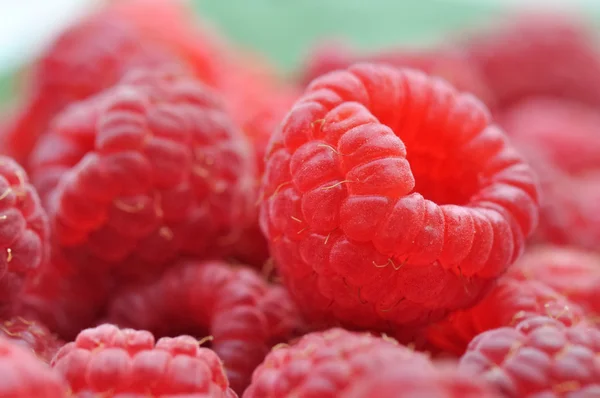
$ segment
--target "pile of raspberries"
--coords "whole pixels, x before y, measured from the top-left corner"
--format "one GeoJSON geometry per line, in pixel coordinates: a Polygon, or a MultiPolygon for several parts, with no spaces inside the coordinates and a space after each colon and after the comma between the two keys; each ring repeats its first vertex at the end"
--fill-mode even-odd
{"type": "Polygon", "coordinates": [[[25,71],[21,94],[0,122],[0,398],[559,398],[600,398],[600,51],[584,22],[570,17],[525,15],[424,50],[395,48],[367,54],[335,42],[318,46],[295,79],[286,79],[260,55],[236,47],[176,0],[120,0],[107,3],[64,30],[25,71]]]}

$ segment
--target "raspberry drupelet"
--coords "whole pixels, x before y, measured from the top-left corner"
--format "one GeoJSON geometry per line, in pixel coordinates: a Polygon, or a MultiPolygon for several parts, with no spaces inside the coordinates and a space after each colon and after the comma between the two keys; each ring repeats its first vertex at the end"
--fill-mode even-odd
{"type": "Polygon", "coordinates": [[[10,314],[15,298],[19,293],[26,278],[39,267],[48,258],[50,229],[48,219],[35,189],[30,183],[27,175],[21,166],[11,158],[0,156],[0,316],[6,316],[10,314]]]}
{"type": "Polygon", "coordinates": [[[235,398],[235,393],[230,389],[221,361],[213,351],[199,346],[198,341],[189,336],[181,336],[173,338],[162,338],[156,341],[150,332],[127,329],[120,329],[113,325],[104,324],[94,328],[83,330],[74,341],[61,348],[53,360],[52,365],[68,382],[71,390],[76,396],[87,397],[123,398],[134,396],[172,397],[179,396],[198,398],[235,398]]]}
{"type": "Polygon", "coordinates": [[[253,155],[243,135],[234,125],[225,111],[219,97],[205,86],[178,68],[161,68],[151,71],[139,69],[128,75],[115,87],[87,100],[72,106],[58,117],[35,149],[31,161],[32,178],[39,188],[48,211],[56,242],[69,258],[77,258],[88,268],[104,269],[119,278],[136,279],[151,278],[180,254],[200,256],[225,255],[246,227],[253,221],[255,166],[253,155]]]}
{"type": "Polygon", "coordinates": [[[395,331],[404,326],[422,325],[440,318],[449,312],[472,305],[522,252],[524,243],[536,225],[538,213],[538,187],[532,170],[509,144],[503,132],[493,124],[485,107],[474,96],[459,93],[443,80],[429,77],[419,72],[371,64],[359,64],[342,71],[332,72],[313,81],[289,113],[272,139],[262,186],[261,225],[283,281],[303,312],[314,321],[339,321],[343,326],[395,331]]]}
{"type": "Polygon", "coordinates": [[[290,346],[280,346],[273,349],[253,374],[251,386],[244,392],[243,398],[282,398],[294,396],[328,398],[341,397],[345,391],[354,385],[370,378],[384,369],[406,365],[422,372],[432,371],[433,366],[428,357],[401,345],[391,339],[379,337],[366,333],[357,333],[338,328],[309,333],[290,346]]]}
{"type": "Polygon", "coordinates": [[[428,341],[443,352],[462,355],[473,338],[482,332],[506,326],[513,326],[530,317],[547,316],[557,320],[569,326],[588,321],[588,315],[586,311],[563,295],[541,281],[524,279],[517,275],[510,274],[515,267],[514,264],[506,275],[501,277],[498,282],[481,301],[471,308],[454,312],[447,319],[428,325],[426,332],[428,341]]]}
{"type": "Polygon", "coordinates": [[[52,369],[46,364],[38,359],[32,352],[20,346],[10,339],[0,336],[0,375],[0,396],[8,398],[59,398],[68,397],[68,388],[67,384],[60,374],[52,369]]]}
{"type": "Polygon", "coordinates": [[[152,331],[156,336],[175,335],[179,333],[193,334],[199,337],[210,336],[210,346],[223,360],[232,388],[240,394],[248,386],[252,373],[275,344],[286,342],[300,332],[303,326],[297,310],[283,287],[268,285],[255,270],[243,267],[234,267],[222,262],[200,262],[188,261],[171,268],[156,281],[143,285],[134,286],[116,294],[109,308],[109,321],[125,326],[152,331]]]}
{"type": "Polygon", "coordinates": [[[19,316],[16,316],[0,322],[0,336],[9,339],[14,343],[22,346],[27,349],[32,351],[37,357],[47,363],[49,363],[58,350],[64,343],[60,340],[44,325],[35,321],[31,321],[19,316]]]}
{"type": "Polygon", "coordinates": [[[596,252],[587,251],[575,248],[546,245],[541,245],[529,249],[520,260],[509,269],[511,277],[529,281],[538,281],[547,285],[566,297],[572,302],[583,308],[592,322],[598,322],[600,314],[600,255],[596,252]]]}
{"type": "Polygon", "coordinates": [[[470,343],[467,351],[460,361],[460,370],[471,373],[476,377],[482,377],[496,387],[504,397],[517,398],[550,397],[563,398],[583,398],[600,396],[600,330],[582,325],[567,326],[557,320],[546,317],[538,317],[525,320],[514,328],[506,327],[485,332],[479,335],[470,343]]]}

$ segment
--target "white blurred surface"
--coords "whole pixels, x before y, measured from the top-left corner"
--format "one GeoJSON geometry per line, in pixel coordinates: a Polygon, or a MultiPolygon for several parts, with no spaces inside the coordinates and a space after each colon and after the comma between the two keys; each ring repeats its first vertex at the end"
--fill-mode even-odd
{"type": "Polygon", "coordinates": [[[10,70],[36,54],[60,31],[62,27],[81,15],[97,2],[94,0],[0,0],[0,73],[6,70],[10,70]]]}

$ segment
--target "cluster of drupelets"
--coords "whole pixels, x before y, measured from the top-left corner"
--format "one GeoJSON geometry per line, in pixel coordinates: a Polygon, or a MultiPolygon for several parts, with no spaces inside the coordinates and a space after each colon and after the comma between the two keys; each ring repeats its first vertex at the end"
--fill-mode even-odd
{"type": "Polygon", "coordinates": [[[120,397],[245,398],[371,398],[600,397],[600,252],[600,50],[582,22],[553,16],[522,15],[510,23],[422,50],[395,49],[363,55],[338,43],[324,46],[312,53],[299,78],[285,79],[259,55],[238,48],[195,17],[183,2],[166,0],[114,0],[67,28],[24,73],[22,94],[0,126],[0,398],[120,397]]]}

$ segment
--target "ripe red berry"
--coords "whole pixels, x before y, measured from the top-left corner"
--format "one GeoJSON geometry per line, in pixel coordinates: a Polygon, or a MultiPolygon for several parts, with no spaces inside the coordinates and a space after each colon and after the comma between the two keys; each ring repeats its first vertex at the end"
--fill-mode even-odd
{"type": "Polygon", "coordinates": [[[162,338],[155,342],[151,332],[120,329],[113,325],[105,324],[92,329],[83,330],[74,341],[65,345],[57,354],[52,363],[53,367],[66,378],[73,394],[120,398],[147,395],[158,397],[178,396],[228,398],[232,398],[236,395],[229,389],[227,379],[220,360],[214,352],[206,348],[199,347],[198,342],[190,336],[181,336],[174,338],[162,338]]]}
{"type": "Polygon", "coordinates": [[[105,12],[99,12],[67,28],[46,50],[33,66],[24,103],[18,108],[6,127],[0,146],[2,153],[12,156],[24,164],[40,136],[46,131],[53,117],[70,104],[89,97],[117,83],[127,71],[137,67],[151,67],[174,62],[174,58],[164,50],[143,40],[139,34],[124,20],[116,18],[105,12]]]}
{"type": "Polygon", "coordinates": [[[56,119],[51,129],[38,144],[32,158],[32,178],[39,187],[48,208],[56,242],[71,257],[77,257],[86,268],[100,269],[117,276],[131,279],[150,278],[180,254],[200,256],[225,255],[253,219],[254,196],[252,192],[255,180],[254,159],[242,134],[232,123],[219,98],[200,83],[179,70],[159,69],[134,72],[112,89],[69,108],[56,119]]]}
{"type": "Polygon", "coordinates": [[[600,396],[600,330],[591,327],[579,326],[570,327],[552,318],[541,317],[527,319],[514,328],[505,327],[485,332],[478,336],[471,342],[467,351],[460,361],[461,370],[472,373],[477,377],[483,378],[495,386],[505,397],[528,398],[547,396],[552,397],[591,397],[600,396]]]}
{"type": "Polygon", "coordinates": [[[8,398],[58,398],[67,397],[67,385],[59,373],[54,371],[46,364],[35,357],[35,355],[28,350],[20,346],[10,339],[0,336],[0,375],[0,396],[8,398]]]}
{"type": "Polygon", "coordinates": [[[589,103],[595,106],[600,105],[600,54],[596,47],[594,35],[582,21],[557,15],[536,15],[526,14],[518,18],[513,18],[509,23],[492,30],[487,34],[481,32],[470,37],[465,46],[471,62],[478,69],[493,93],[499,107],[503,107],[530,95],[544,95],[568,98],[589,103]]]}
{"type": "Polygon", "coordinates": [[[385,368],[370,377],[358,381],[340,397],[345,398],[364,398],[368,397],[387,398],[501,398],[501,396],[482,380],[474,378],[470,375],[459,372],[452,367],[445,369],[428,368],[424,369],[416,368],[410,363],[405,363],[385,368]]]}
{"type": "Polygon", "coordinates": [[[210,336],[210,347],[223,359],[232,388],[240,393],[248,386],[253,371],[262,361],[273,345],[287,341],[299,331],[302,325],[296,309],[285,290],[279,286],[269,286],[254,270],[242,267],[234,267],[218,262],[183,262],[170,269],[156,281],[131,287],[117,294],[109,309],[109,320],[123,326],[149,330],[158,336],[175,335],[179,333],[192,334],[199,337],[210,336]]]}
{"type": "Polygon", "coordinates": [[[495,101],[491,92],[477,68],[471,63],[466,54],[461,50],[444,48],[425,50],[393,49],[364,54],[358,54],[341,43],[332,42],[317,47],[312,55],[310,55],[301,80],[306,84],[322,75],[335,70],[345,69],[353,64],[361,62],[369,62],[401,68],[411,68],[419,70],[429,75],[443,78],[459,90],[469,92],[475,95],[487,105],[491,107],[495,105],[495,101]]]}
{"type": "Polygon", "coordinates": [[[293,396],[326,398],[343,397],[345,392],[364,381],[369,379],[384,369],[406,365],[422,372],[427,372],[433,370],[433,365],[425,355],[411,350],[389,339],[385,339],[365,333],[356,333],[337,328],[308,334],[292,345],[274,348],[253,374],[251,386],[244,393],[243,398],[283,398],[293,396]]]}
{"type": "Polygon", "coordinates": [[[583,308],[592,322],[597,322],[600,314],[600,256],[596,253],[573,248],[553,246],[538,246],[528,250],[525,254],[509,271],[513,278],[519,278],[530,281],[538,281],[547,285],[566,297],[572,302],[583,308]]]}
{"type": "Polygon", "coordinates": [[[524,242],[536,226],[538,211],[538,190],[533,172],[510,145],[501,130],[492,123],[484,106],[472,96],[459,93],[443,81],[418,72],[368,64],[361,64],[323,76],[312,83],[290,112],[272,141],[262,187],[261,226],[269,241],[271,251],[284,282],[300,307],[311,319],[385,331],[407,325],[421,325],[444,316],[447,312],[473,305],[486,290],[522,252],[524,242]]]}
{"type": "Polygon", "coordinates": [[[31,351],[40,359],[49,363],[57,351],[64,343],[57,338],[46,326],[38,322],[25,319],[21,317],[13,317],[0,323],[0,336],[9,339],[14,343],[23,347],[31,351]]]}
{"type": "Polygon", "coordinates": [[[11,307],[22,287],[24,279],[38,268],[48,257],[49,226],[47,216],[41,205],[37,192],[31,184],[25,171],[11,158],[0,156],[0,316],[5,316],[11,312],[11,307]]]}
{"type": "Polygon", "coordinates": [[[520,276],[505,274],[483,299],[472,308],[455,312],[446,319],[428,326],[427,331],[427,339],[436,347],[448,353],[459,355],[463,354],[469,343],[473,338],[482,332],[506,326],[514,326],[525,319],[538,316],[547,316],[557,320],[569,326],[585,321],[587,315],[583,308],[568,299],[551,287],[536,279],[524,280],[520,276]]]}

